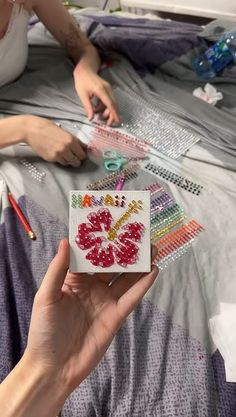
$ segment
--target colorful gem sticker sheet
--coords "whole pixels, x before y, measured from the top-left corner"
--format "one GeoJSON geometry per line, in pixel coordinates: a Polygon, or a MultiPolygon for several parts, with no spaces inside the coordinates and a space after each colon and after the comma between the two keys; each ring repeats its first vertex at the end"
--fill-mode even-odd
{"type": "Polygon", "coordinates": [[[70,191],[70,217],[69,228],[70,250],[70,272],[84,272],[88,273],[107,272],[117,273],[124,272],[150,272],[151,266],[150,225],[150,191],[70,191]]]}

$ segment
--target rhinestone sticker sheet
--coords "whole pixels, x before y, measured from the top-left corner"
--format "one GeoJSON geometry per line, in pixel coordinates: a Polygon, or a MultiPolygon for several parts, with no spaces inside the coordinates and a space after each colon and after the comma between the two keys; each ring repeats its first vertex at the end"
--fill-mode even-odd
{"type": "Polygon", "coordinates": [[[89,273],[102,272],[122,273],[125,272],[150,272],[151,268],[150,223],[150,191],[94,191],[89,193],[85,191],[70,191],[70,215],[69,228],[70,250],[70,272],[85,272],[89,273]]]}
{"type": "Polygon", "coordinates": [[[129,135],[123,133],[113,128],[110,128],[106,126],[99,126],[94,129],[92,133],[92,137],[89,143],[89,149],[101,152],[108,149],[112,149],[115,150],[122,155],[132,159],[135,158],[143,158],[147,155],[148,147],[142,140],[138,140],[129,135]]]}
{"type": "Polygon", "coordinates": [[[187,178],[179,175],[168,170],[160,166],[152,164],[153,163],[149,163],[145,166],[145,170],[146,170],[156,175],[157,175],[167,181],[172,183],[181,188],[189,192],[198,196],[199,196],[203,189],[203,186],[194,182],[187,178]]]}
{"type": "Polygon", "coordinates": [[[204,230],[202,226],[195,220],[192,220],[185,224],[187,218],[182,208],[174,199],[157,181],[146,188],[151,194],[151,202],[150,206],[151,214],[151,240],[158,250],[158,254],[155,263],[158,264],[159,269],[164,269],[172,262],[184,255],[190,248],[191,244],[198,235],[198,234],[204,230]]]}
{"type": "Polygon", "coordinates": [[[150,145],[158,151],[174,159],[176,159],[187,152],[187,151],[202,138],[190,129],[183,127],[172,121],[171,116],[166,113],[151,102],[144,99],[130,89],[122,90],[118,87],[114,91],[118,102],[122,118],[123,118],[123,125],[129,133],[148,144],[150,145]]]}
{"type": "Polygon", "coordinates": [[[21,159],[20,162],[28,171],[32,178],[36,181],[43,183],[46,175],[46,173],[44,172],[39,171],[37,167],[26,159],[21,159]]]}

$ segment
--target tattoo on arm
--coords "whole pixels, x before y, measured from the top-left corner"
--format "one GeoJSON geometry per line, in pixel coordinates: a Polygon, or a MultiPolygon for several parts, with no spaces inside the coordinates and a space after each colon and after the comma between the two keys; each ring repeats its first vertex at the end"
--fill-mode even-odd
{"type": "Polygon", "coordinates": [[[73,57],[72,58],[77,54],[79,59],[80,58],[84,52],[84,48],[87,43],[86,41],[86,37],[82,34],[76,21],[75,22],[70,24],[69,29],[67,34],[61,31],[62,38],[64,38],[63,45],[67,52],[69,56],[73,57]]]}

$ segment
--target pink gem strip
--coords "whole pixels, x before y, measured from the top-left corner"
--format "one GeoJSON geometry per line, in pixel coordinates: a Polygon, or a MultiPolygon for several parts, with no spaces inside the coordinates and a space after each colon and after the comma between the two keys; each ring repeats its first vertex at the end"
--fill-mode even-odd
{"type": "Polygon", "coordinates": [[[89,143],[89,149],[97,151],[97,152],[102,150],[113,149],[125,156],[129,158],[145,158],[148,149],[146,144],[142,143],[144,142],[131,136],[105,126],[97,125],[92,134],[92,138],[89,143]]]}
{"type": "Polygon", "coordinates": [[[151,197],[152,197],[156,194],[160,192],[161,192],[165,191],[163,187],[157,182],[154,183],[149,186],[145,188],[145,191],[150,191],[151,193],[151,197]]]}

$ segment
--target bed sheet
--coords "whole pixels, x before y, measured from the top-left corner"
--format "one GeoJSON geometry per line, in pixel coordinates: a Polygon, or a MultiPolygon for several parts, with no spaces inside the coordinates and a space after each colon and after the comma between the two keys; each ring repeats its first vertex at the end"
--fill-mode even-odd
{"type": "MultiPolygon", "coordinates": [[[[226,101],[221,108],[210,107],[193,97],[191,92],[197,82],[189,66],[191,51],[171,62],[167,61],[152,74],[147,73],[143,79],[123,56],[117,54],[112,68],[103,71],[102,76],[111,82],[114,88],[132,89],[144,97],[148,97],[171,113],[176,123],[189,123],[186,117],[192,114],[202,132],[202,142],[177,161],[158,155],[150,155],[150,161],[188,177],[204,186],[204,191],[197,197],[169,183],[158,180],[175,198],[184,209],[189,218],[196,218],[206,229],[193,243],[188,253],[161,272],[158,279],[143,301],[122,327],[101,363],[91,375],[70,397],[61,413],[63,417],[129,417],[170,417],[174,416],[197,417],[233,417],[236,413],[235,384],[226,383],[223,360],[213,344],[208,329],[208,319],[217,313],[220,302],[236,302],[235,273],[236,245],[235,209],[236,197],[235,182],[236,178],[235,157],[235,80],[226,78],[219,81],[225,89],[226,101]],[[217,136],[216,147],[209,133],[213,127],[217,136]],[[228,141],[226,146],[223,139],[222,126],[227,133],[228,141]]],[[[89,182],[105,175],[101,159],[90,157],[78,170],[58,166],[42,161],[25,145],[1,150],[0,167],[1,180],[0,269],[1,328],[0,339],[0,379],[4,378],[20,357],[25,347],[34,293],[39,285],[50,261],[56,252],[59,240],[68,234],[68,194],[70,189],[85,189],[89,182]],[[30,242],[9,205],[7,198],[7,188],[12,191],[37,234],[37,241],[30,242]],[[46,172],[45,183],[35,182],[20,161],[24,158],[32,161],[39,170],[46,172]]],[[[73,87],[71,64],[44,33],[43,40],[48,39],[47,47],[38,45],[43,39],[40,24],[34,31],[38,44],[31,47],[28,70],[17,82],[0,90],[0,103],[2,115],[20,113],[31,113],[51,118],[65,124],[85,141],[90,139],[92,126],[87,121],[80,102],[76,96],[73,87]]],[[[127,189],[141,189],[158,179],[143,169],[137,179],[126,183],[127,189]]]]}

